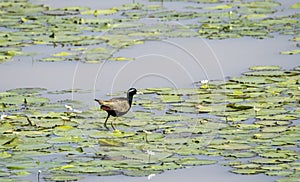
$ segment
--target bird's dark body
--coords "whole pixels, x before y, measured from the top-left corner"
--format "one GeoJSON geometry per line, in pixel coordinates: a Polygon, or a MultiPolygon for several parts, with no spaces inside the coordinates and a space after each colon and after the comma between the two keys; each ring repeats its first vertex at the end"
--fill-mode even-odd
{"type": "MultiPolygon", "coordinates": [[[[104,127],[108,129],[108,128],[106,125],[107,121],[110,116],[112,116],[116,117],[121,116],[125,114],[130,110],[133,98],[133,94],[134,96],[137,92],[138,91],[134,88],[130,88],[127,93],[127,98],[123,97],[113,98],[107,101],[95,99],[99,104],[101,109],[106,111],[108,114],[104,124],[104,127]]],[[[112,123],[111,124],[112,128],[115,129],[112,123]]]]}
{"type": "Polygon", "coordinates": [[[127,113],[129,110],[131,106],[130,106],[127,98],[119,97],[121,98],[114,98],[107,101],[99,101],[100,105],[101,105],[101,109],[107,111],[110,115],[115,117],[117,116],[121,116],[127,113]]]}

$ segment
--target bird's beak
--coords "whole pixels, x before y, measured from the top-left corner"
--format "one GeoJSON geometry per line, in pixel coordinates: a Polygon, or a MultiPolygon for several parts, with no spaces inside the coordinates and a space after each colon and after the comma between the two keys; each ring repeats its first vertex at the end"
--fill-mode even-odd
{"type": "Polygon", "coordinates": [[[95,99],[93,100],[99,103],[99,100],[97,99],[95,99]]]}

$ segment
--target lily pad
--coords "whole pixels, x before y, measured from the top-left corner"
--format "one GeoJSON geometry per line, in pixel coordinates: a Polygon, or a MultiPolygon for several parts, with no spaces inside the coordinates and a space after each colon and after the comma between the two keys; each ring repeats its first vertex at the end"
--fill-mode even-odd
{"type": "Polygon", "coordinates": [[[278,133],[283,132],[287,130],[288,130],[288,126],[276,126],[272,127],[265,127],[261,129],[262,132],[271,133],[278,133]]]}
{"type": "Polygon", "coordinates": [[[217,162],[213,160],[205,159],[189,158],[183,158],[175,162],[177,163],[184,166],[193,166],[198,165],[196,166],[201,165],[208,165],[217,163],[217,162]]]}
{"type": "Polygon", "coordinates": [[[252,147],[246,144],[232,143],[228,143],[230,144],[216,145],[210,145],[211,148],[223,150],[246,150],[251,148],[252,147]]]}
{"type": "Polygon", "coordinates": [[[257,174],[262,173],[265,171],[261,169],[233,169],[235,170],[231,170],[231,172],[238,174],[248,175],[251,174],[257,174]]]}
{"type": "Polygon", "coordinates": [[[280,70],[275,70],[273,71],[254,71],[242,73],[245,75],[250,76],[264,76],[279,77],[285,75],[285,72],[280,70]]]}
{"type": "Polygon", "coordinates": [[[260,121],[255,121],[255,124],[267,126],[277,126],[290,125],[291,123],[291,121],[284,121],[268,120],[264,120],[260,121]]]}
{"type": "Polygon", "coordinates": [[[205,7],[205,9],[210,10],[222,10],[229,9],[233,8],[233,5],[229,4],[227,4],[223,5],[211,6],[205,7]]]}
{"type": "Polygon", "coordinates": [[[300,54],[300,49],[294,49],[296,50],[284,51],[280,52],[281,54],[286,55],[291,55],[300,54]]]}
{"type": "Polygon", "coordinates": [[[279,164],[280,163],[279,161],[275,159],[263,158],[258,158],[250,160],[250,162],[256,164],[271,165],[279,164]]]}
{"type": "Polygon", "coordinates": [[[299,9],[300,7],[300,3],[299,2],[292,5],[291,6],[292,9],[299,9]]]}
{"type": "Polygon", "coordinates": [[[81,14],[86,15],[91,15],[91,14],[95,16],[96,17],[99,15],[109,15],[114,14],[118,12],[118,9],[114,8],[109,8],[111,9],[94,10],[90,10],[82,12],[81,13],[81,14]]]}
{"type": "Polygon", "coordinates": [[[249,67],[250,70],[257,71],[264,71],[275,70],[279,70],[282,68],[279,66],[274,66],[276,65],[272,66],[253,66],[249,67]]]}
{"type": "MultiPolygon", "coordinates": [[[[222,156],[226,157],[241,158],[251,158],[256,156],[256,154],[252,152],[242,152],[234,153],[230,152],[230,153],[225,152],[227,153],[222,153],[222,156]]],[[[234,166],[237,168],[239,167],[234,166]]]]}
{"type": "Polygon", "coordinates": [[[255,76],[247,77],[247,76],[245,77],[241,76],[243,77],[231,78],[230,77],[230,81],[241,83],[259,84],[264,84],[269,82],[270,81],[266,80],[266,78],[262,77],[253,77],[255,76]]]}

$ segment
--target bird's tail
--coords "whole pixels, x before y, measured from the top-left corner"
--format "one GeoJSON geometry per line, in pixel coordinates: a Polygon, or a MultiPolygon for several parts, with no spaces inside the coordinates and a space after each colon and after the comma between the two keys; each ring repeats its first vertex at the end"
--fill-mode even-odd
{"type": "Polygon", "coordinates": [[[98,99],[94,99],[94,101],[98,102],[100,105],[101,102],[102,101],[98,99]]]}

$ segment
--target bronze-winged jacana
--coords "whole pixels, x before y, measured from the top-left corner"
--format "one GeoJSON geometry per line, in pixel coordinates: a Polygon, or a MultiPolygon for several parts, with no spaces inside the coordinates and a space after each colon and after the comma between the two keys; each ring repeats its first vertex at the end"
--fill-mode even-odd
{"type": "MultiPolygon", "coordinates": [[[[123,97],[113,98],[107,101],[95,99],[95,101],[99,103],[101,109],[107,112],[107,114],[108,114],[104,123],[104,127],[108,130],[107,123],[107,121],[110,116],[117,117],[121,116],[125,114],[130,110],[134,95],[137,94],[137,90],[134,88],[130,88],[127,93],[127,98],[123,97]]],[[[115,131],[115,127],[113,126],[113,122],[111,122],[111,126],[115,131]]]]}

